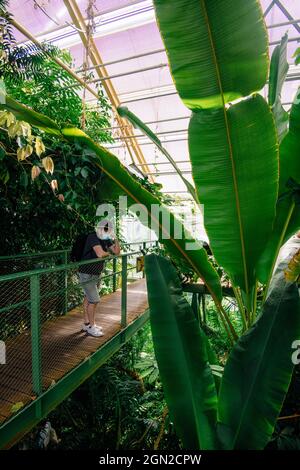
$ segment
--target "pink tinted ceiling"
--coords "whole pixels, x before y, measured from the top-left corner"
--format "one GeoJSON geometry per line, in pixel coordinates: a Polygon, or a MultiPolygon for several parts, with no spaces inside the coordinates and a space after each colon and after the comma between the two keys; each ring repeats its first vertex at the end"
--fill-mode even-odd
{"type": "MultiPolygon", "coordinates": [[[[150,126],[159,136],[176,161],[184,162],[179,164],[183,170],[189,171],[188,154],[186,135],[189,112],[182,104],[176,93],[168,67],[165,51],[124,61],[106,66],[121,102],[127,106],[144,121],[151,122],[150,126]]],[[[151,0],[96,0],[96,26],[95,41],[104,63],[118,61],[122,59],[163,49],[161,38],[156,24],[151,0]]],[[[74,59],[74,66],[79,69],[83,61],[84,51],[78,35],[70,25],[71,21],[63,0],[10,0],[10,10],[16,19],[32,33],[42,39],[44,34],[52,31],[51,36],[45,37],[61,47],[68,47],[74,59]]],[[[288,47],[289,77],[284,86],[282,100],[288,108],[300,83],[300,68],[293,65],[293,54],[300,40],[300,0],[261,0],[262,10],[267,13],[265,17],[270,41],[270,53],[283,35],[287,32],[289,39],[288,47]],[[288,22],[292,20],[299,20],[293,24],[276,25],[288,22]]],[[[159,173],[157,180],[163,183],[165,191],[185,191],[181,181],[175,176],[170,177],[171,166],[165,160],[145,138],[138,137],[147,161],[158,163],[151,167],[151,171],[159,173]]],[[[117,140],[112,149],[124,162],[129,160],[122,140],[117,140]]],[[[87,0],[76,0],[84,16],[87,4],[87,0]]],[[[18,40],[23,41],[24,37],[17,32],[18,40]]],[[[186,175],[190,179],[190,173],[186,175]]]]}

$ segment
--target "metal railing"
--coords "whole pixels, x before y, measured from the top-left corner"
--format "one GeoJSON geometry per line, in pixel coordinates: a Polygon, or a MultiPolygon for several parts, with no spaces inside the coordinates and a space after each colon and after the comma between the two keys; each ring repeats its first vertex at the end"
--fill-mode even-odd
{"type": "MultiPolygon", "coordinates": [[[[55,266],[59,264],[67,264],[70,260],[70,256],[71,248],[66,248],[64,249],[54,250],[35,253],[24,253],[0,256],[0,276],[16,272],[27,271],[39,268],[55,266]]],[[[136,242],[124,243],[122,247],[127,248],[136,247],[140,250],[144,250],[150,246],[157,246],[159,241],[153,240],[147,240],[136,242]]]]}
{"type": "MultiPolygon", "coordinates": [[[[42,394],[51,384],[46,372],[57,367],[57,358],[59,354],[71,363],[70,351],[74,350],[74,345],[80,345],[80,336],[68,331],[69,325],[62,326],[65,330],[53,340],[50,336],[50,323],[64,316],[78,305],[82,304],[84,295],[78,276],[78,270],[89,268],[90,274],[99,264],[99,259],[69,263],[69,257],[70,250],[56,250],[58,251],[34,254],[0,257],[0,319],[0,340],[5,342],[7,353],[7,365],[0,365],[1,385],[3,392],[1,398],[12,404],[17,375],[24,387],[33,397],[42,394]],[[25,266],[30,266],[29,270],[19,270],[25,266]],[[10,266],[11,272],[6,273],[10,266]]],[[[158,245],[156,241],[135,243],[140,249],[105,258],[105,265],[106,269],[101,276],[102,284],[108,280],[110,291],[115,291],[121,287],[120,324],[124,329],[127,325],[127,284],[132,280],[143,277],[143,272],[136,273],[136,258],[141,255],[142,250],[152,249],[158,245]]],[[[89,355],[85,350],[85,356],[89,355]]]]}

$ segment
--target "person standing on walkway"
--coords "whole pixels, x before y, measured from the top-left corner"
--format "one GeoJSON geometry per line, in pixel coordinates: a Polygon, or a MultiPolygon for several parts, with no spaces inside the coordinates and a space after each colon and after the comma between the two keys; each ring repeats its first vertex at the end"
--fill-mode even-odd
{"type": "MultiPolygon", "coordinates": [[[[81,266],[79,268],[79,279],[85,294],[83,305],[84,313],[84,324],[82,330],[95,337],[103,336],[104,332],[101,326],[97,326],[95,320],[96,308],[100,301],[99,288],[100,279],[104,266],[104,260],[99,261],[99,262],[81,266]]],[[[120,244],[114,234],[112,223],[105,219],[100,222],[97,226],[95,232],[89,234],[86,239],[81,260],[102,259],[112,254],[115,255],[120,255],[120,244]]]]}

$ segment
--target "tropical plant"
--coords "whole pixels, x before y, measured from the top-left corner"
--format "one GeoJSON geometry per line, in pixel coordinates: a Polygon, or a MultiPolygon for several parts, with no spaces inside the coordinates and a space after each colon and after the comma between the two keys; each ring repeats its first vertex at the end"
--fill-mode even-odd
{"type": "MultiPolygon", "coordinates": [[[[79,83],[68,72],[54,61],[51,56],[44,54],[41,59],[41,71],[38,75],[32,74],[24,80],[20,78],[16,81],[16,75],[12,72],[3,76],[7,94],[26,105],[35,109],[37,108],[49,117],[56,120],[59,124],[63,123],[80,127],[84,108],[85,122],[85,130],[96,142],[112,142],[113,140],[110,132],[103,129],[109,127],[109,121],[111,108],[107,99],[104,94],[101,84],[96,84],[98,99],[96,105],[92,107],[87,104],[83,105],[82,99],[78,94],[79,83]]],[[[72,57],[68,51],[57,49],[55,57],[71,68],[72,62],[72,57]]],[[[28,65],[28,74],[30,71],[30,66],[28,65]]],[[[90,79],[95,78],[91,74],[90,79]]],[[[24,65],[25,72],[27,70],[24,65]]]]}
{"type": "MultiPolygon", "coordinates": [[[[297,132],[300,109],[297,97],[290,113],[289,130],[278,148],[278,138],[271,110],[263,98],[255,92],[265,86],[268,70],[268,52],[267,35],[260,6],[256,0],[246,2],[238,1],[235,8],[231,10],[226,2],[190,2],[188,10],[184,1],[176,1],[171,9],[169,2],[157,0],[155,4],[157,19],[169,58],[171,70],[177,90],[183,101],[193,111],[189,128],[189,148],[193,175],[199,200],[205,207],[205,224],[213,254],[220,265],[227,271],[233,284],[244,301],[249,322],[255,309],[255,287],[258,279],[265,284],[270,278],[278,252],[283,242],[300,227],[299,211],[294,201],[299,174],[299,167],[296,156],[300,142],[297,132]],[[236,36],[232,36],[230,28],[231,24],[236,24],[236,36]],[[249,152],[249,142],[255,143],[249,152]],[[294,186],[290,179],[296,180],[294,186]],[[266,260],[268,254],[272,261],[266,260]],[[278,169],[280,164],[280,180],[278,169]]],[[[286,56],[286,36],[275,50],[271,64],[269,102],[276,118],[280,104],[281,88],[287,71],[286,56]]]]}
{"type": "Polygon", "coordinates": [[[182,292],[181,284],[174,268],[166,258],[152,254],[145,257],[151,327],[155,352],[170,414],[185,448],[198,449],[263,449],[270,439],[286,393],[290,382],[293,366],[291,359],[291,345],[294,339],[300,336],[300,305],[298,289],[296,283],[286,282],[284,278],[285,263],[279,265],[270,287],[269,294],[259,317],[246,334],[242,335],[233,348],[226,363],[219,387],[213,374],[216,370],[217,361],[203,332],[182,292]],[[286,322],[287,311],[290,316],[286,322]]]}
{"type": "Polygon", "coordinates": [[[167,261],[150,255],[145,261],[152,329],[156,355],[168,405],[178,432],[186,447],[238,449],[263,449],[270,439],[291,379],[293,368],[290,351],[292,341],[300,336],[300,314],[299,293],[295,282],[286,282],[282,268],[272,275],[280,247],[300,226],[300,212],[297,204],[300,180],[299,151],[300,106],[298,96],[290,111],[288,132],[286,128],[286,116],[279,99],[287,69],[285,36],[273,53],[269,85],[269,104],[256,92],[264,87],[268,73],[268,51],[267,34],[260,5],[256,0],[243,1],[187,0],[154,0],[157,20],[166,49],[174,82],[182,101],[192,112],[189,127],[189,150],[193,177],[198,198],[205,208],[204,223],[215,258],[229,276],[244,324],[244,333],[233,347],[225,366],[218,394],[210,370],[207,343],[188,305],[182,298],[179,282],[167,261]],[[256,318],[258,291],[258,281],[264,284],[264,298],[259,307],[260,315],[256,318]]]}

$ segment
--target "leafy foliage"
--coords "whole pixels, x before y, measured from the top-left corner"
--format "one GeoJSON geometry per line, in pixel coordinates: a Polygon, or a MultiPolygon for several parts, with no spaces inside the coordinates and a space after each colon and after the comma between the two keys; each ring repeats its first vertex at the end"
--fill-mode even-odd
{"type": "Polygon", "coordinates": [[[42,49],[32,43],[20,46],[17,45],[14,37],[12,25],[12,15],[7,11],[8,4],[8,0],[0,0],[0,71],[0,78],[8,79],[18,83],[23,80],[30,79],[33,75],[36,79],[43,74],[43,69],[45,57],[56,57],[58,50],[55,46],[47,44],[43,44],[42,49]]]}
{"type": "Polygon", "coordinates": [[[151,326],[156,356],[168,406],[178,434],[182,440],[185,448],[214,449],[263,449],[270,440],[290,382],[293,370],[290,347],[294,339],[300,337],[300,301],[297,285],[293,283],[286,283],[284,276],[285,262],[279,265],[271,285],[269,295],[256,322],[235,344],[226,362],[223,374],[221,370],[221,384],[219,394],[213,382],[212,374],[213,366],[209,371],[209,344],[195,318],[191,308],[183,297],[179,281],[170,262],[164,258],[149,254],[145,261],[149,301],[151,326]],[[286,311],[289,311],[289,323],[286,322],[286,311]]]}

